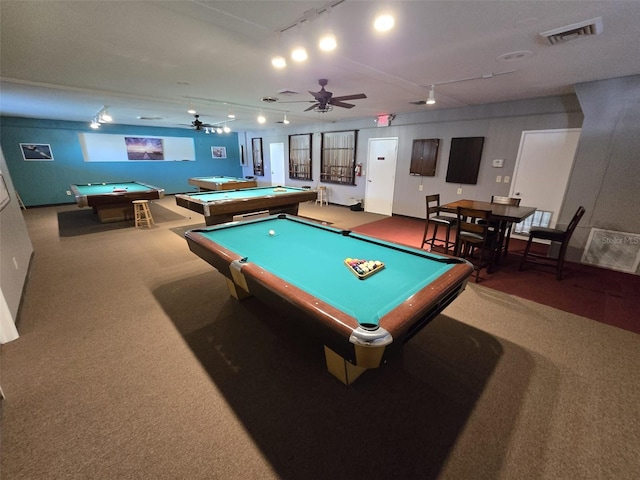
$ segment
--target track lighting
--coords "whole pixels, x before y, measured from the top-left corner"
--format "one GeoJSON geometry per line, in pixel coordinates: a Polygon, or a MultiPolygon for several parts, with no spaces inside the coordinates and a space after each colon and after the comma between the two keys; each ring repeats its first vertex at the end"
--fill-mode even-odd
{"type": "Polygon", "coordinates": [[[291,53],[291,57],[294,61],[298,62],[302,62],[306,60],[307,60],[308,56],[307,52],[305,48],[301,46],[294,48],[291,53]]]}
{"type": "Polygon", "coordinates": [[[283,120],[283,124],[288,125],[290,123],[288,119],[287,120],[287,116],[285,112],[283,120]]]}
{"type": "Polygon", "coordinates": [[[114,121],[108,110],[108,106],[103,106],[96,114],[91,121],[90,126],[93,129],[98,129],[102,123],[108,123],[114,121]]]}
{"type": "Polygon", "coordinates": [[[283,56],[279,55],[275,55],[277,56],[272,57],[271,63],[274,68],[282,69],[283,68],[287,66],[286,60],[283,56]]]}
{"type": "Polygon", "coordinates": [[[432,84],[429,94],[427,101],[426,99],[426,104],[428,105],[432,105],[436,103],[434,91],[434,87],[432,84]]]}
{"type": "Polygon", "coordinates": [[[383,14],[376,17],[374,23],[374,27],[376,31],[380,32],[384,32],[388,31],[392,29],[395,23],[394,17],[388,14],[383,14]]]}
{"type": "Polygon", "coordinates": [[[337,41],[335,35],[332,33],[328,33],[321,38],[318,45],[321,50],[327,52],[335,50],[337,46],[337,41]]]}
{"type": "Polygon", "coordinates": [[[197,113],[194,107],[192,102],[189,103],[189,109],[188,107],[187,113],[191,114],[193,115],[197,113]]]}
{"type": "Polygon", "coordinates": [[[108,107],[106,106],[104,106],[101,114],[100,115],[100,119],[102,122],[106,122],[108,123],[113,121],[112,117],[111,116],[108,111],[108,107]]]}
{"type": "Polygon", "coordinates": [[[223,128],[223,132],[226,133],[230,133],[231,130],[230,127],[227,126],[226,121],[223,128]]]}

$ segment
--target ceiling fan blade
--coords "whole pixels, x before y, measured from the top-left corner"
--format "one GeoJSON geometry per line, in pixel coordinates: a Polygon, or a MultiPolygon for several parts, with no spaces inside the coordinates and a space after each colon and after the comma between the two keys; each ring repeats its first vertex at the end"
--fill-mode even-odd
{"type": "Polygon", "coordinates": [[[315,108],[320,106],[320,103],[315,103],[315,104],[311,106],[304,110],[305,112],[308,111],[315,109],[315,108]]]}
{"type": "Polygon", "coordinates": [[[333,97],[332,101],[339,101],[348,100],[363,99],[368,97],[363,93],[359,93],[361,94],[346,95],[346,96],[333,97]]]}
{"type": "Polygon", "coordinates": [[[320,102],[324,100],[325,98],[325,96],[323,94],[323,92],[318,92],[308,91],[316,100],[316,101],[320,102]]]}
{"type": "Polygon", "coordinates": [[[331,105],[344,108],[353,108],[355,105],[338,101],[333,100],[328,103],[331,105]]]}

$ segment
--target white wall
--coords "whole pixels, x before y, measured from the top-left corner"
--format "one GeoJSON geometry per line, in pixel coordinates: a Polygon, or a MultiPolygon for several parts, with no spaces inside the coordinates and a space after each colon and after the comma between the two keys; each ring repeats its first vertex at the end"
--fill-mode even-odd
{"type": "Polygon", "coordinates": [[[2,308],[3,333],[11,333],[6,322],[10,321],[15,323],[23,289],[26,280],[31,257],[33,253],[33,248],[19,204],[16,197],[15,192],[2,150],[0,150],[0,171],[4,178],[12,201],[0,213],[0,289],[7,308],[2,308]],[[7,313],[10,318],[6,319],[7,313]]]}

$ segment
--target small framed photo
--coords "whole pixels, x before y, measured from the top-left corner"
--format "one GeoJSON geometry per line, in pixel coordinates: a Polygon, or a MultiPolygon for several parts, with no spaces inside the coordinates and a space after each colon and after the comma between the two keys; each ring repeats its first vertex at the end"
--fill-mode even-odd
{"type": "Polygon", "coordinates": [[[50,145],[46,144],[20,143],[22,153],[24,161],[54,161],[50,145]]]}
{"type": "Polygon", "coordinates": [[[226,149],[226,147],[216,146],[212,146],[211,149],[212,154],[212,158],[216,159],[219,158],[227,158],[226,149]]]}

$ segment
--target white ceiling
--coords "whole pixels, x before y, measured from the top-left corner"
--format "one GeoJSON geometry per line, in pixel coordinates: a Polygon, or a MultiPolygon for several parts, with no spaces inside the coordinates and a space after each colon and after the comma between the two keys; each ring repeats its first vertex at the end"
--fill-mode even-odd
{"type": "Polygon", "coordinates": [[[285,112],[293,125],[421,111],[572,93],[574,84],[640,73],[640,1],[378,1],[346,0],[331,8],[338,1],[22,1],[0,1],[0,115],[89,122],[103,105],[107,105],[116,123],[168,127],[186,126],[194,119],[186,111],[191,101],[205,123],[223,122],[230,110],[238,116],[232,129],[272,128],[285,112]],[[546,45],[539,33],[601,16],[604,32],[552,46],[546,45]],[[328,113],[307,112],[320,78],[329,79],[328,90],[339,96],[364,92],[368,98],[352,101],[353,109],[336,108],[328,113]],[[309,59],[302,66],[289,60],[287,69],[277,72],[269,63],[274,51],[285,51],[296,36],[308,43],[309,59]],[[385,34],[375,34],[371,25],[376,14],[385,8],[396,16],[395,29],[385,34]],[[314,47],[321,32],[330,27],[338,38],[339,48],[331,54],[321,53],[314,47]],[[500,55],[527,50],[533,55],[517,61],[500,61],[500,55]],[[411,104],[428,96],[430,84],[435,84],[436,106],[411,104]],[[260,108],[269,120],[262,128],[254,121],[260,108]],[[305,16],[310,18],[278,36],[279,32],[305,16]],[[260,101],[267,95],[280,99],[273,104],[260,101]],[[292,95],[281,94],[282,89],[300,93],[292,95]],[[153,120],[141,120],[137,117],[160,117],[153,120]]]}

